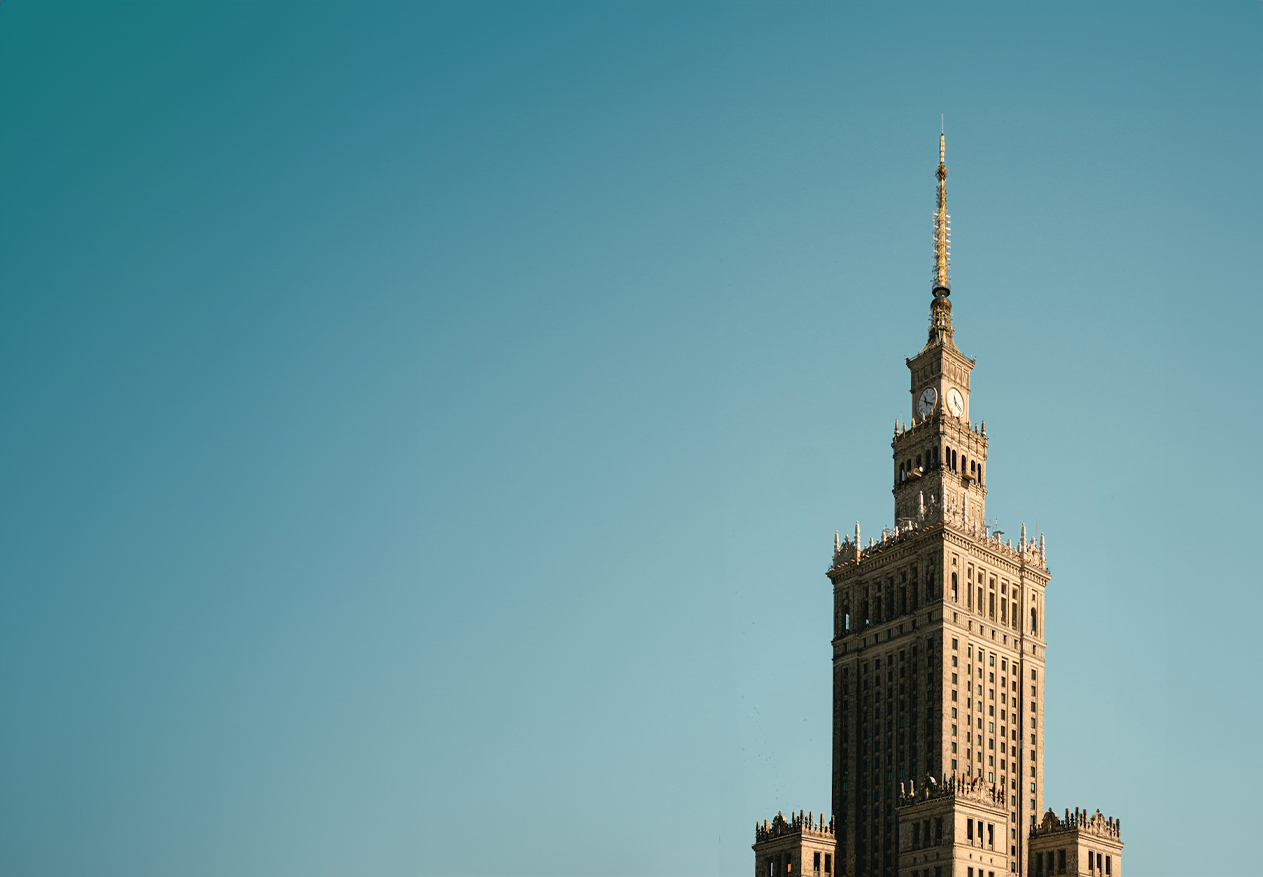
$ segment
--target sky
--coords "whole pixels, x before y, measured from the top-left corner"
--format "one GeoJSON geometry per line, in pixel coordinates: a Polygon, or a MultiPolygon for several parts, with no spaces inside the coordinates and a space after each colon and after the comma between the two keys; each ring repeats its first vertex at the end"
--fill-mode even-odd
{"type": "Polygon", "coordinates": [[[1261,616],[1260,238],[1263,8],[1256,2],[1205,4],[35,4],[0,5],[0,870],[11,875],[724,875],[749,873],[755,821],[830,806],[831,551],[834,531],[891,525],[891,426],[911,413],[905,363],[927,332],[937,139],[945,116],[956,344],[975,360],[971,416],[988,423],[988,515],[1048,539],[1045,803],[1121,817],[1130,875],[1259,874],[1253,839],[1263,701],[1252,622],[1261,616]]]}

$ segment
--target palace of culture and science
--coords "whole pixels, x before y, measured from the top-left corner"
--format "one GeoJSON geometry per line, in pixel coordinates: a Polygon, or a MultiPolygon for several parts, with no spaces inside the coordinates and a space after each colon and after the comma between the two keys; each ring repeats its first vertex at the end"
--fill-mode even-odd
{"type": "Polygon", "coordinates": [[[896,421],[892,443],[895,524],[864,545],[858,523],[852,536],[836,537],[828,574],[834,593],[833,657],[832,819],[800,812],[757,823],[754,844],[756,877],[996,877],[1003,875],[1121,877],[1120,821],[1074,808],[1059,815],[1044,807],[1045,596],[1050,577],[1042,538],[1028,539],[1024,525],[1016,541],[989,527],[984,512],[989,483],[986,424],[970,420],[971,373],[975,363],[955,346],[950,299],[950,220],[946,204],[945,142],[941,136],[934,232],[934,258],[928,341],[908,363],[912,407],[908,423],[896,421]]]}

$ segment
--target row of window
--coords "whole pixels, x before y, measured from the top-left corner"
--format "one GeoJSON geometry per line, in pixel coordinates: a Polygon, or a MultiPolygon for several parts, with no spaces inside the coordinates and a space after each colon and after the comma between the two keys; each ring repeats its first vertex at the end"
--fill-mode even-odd
{"type": "MultiPolygon", "coordinates": [[[[1067,874],[1067,849],[1060,849],[1055,851],[1034,852],[1035,877],[1045,877],[1045,875],[1067,874]]],[[[1112,877],[1112,857],[1099,852],[1087,851],[1088,873],[1102,877],[1112,877]]]]}
{"type": "Polygon", "coordinates": [[[931,835],[931,821],[927,818],[921,822],[913,823],[913,832],[912,843],[914,850],[933,845],[941,845],[943,841],[943,820],[940,816],[934,819],[934,831],[931,835]]]}
{"type": "Polygon", "coordinates": [[[919,568],[914,565],[899,572],[899,582],[892,576],[855,586],[847,598],[839,602],[835,624],[835,635],[840,636],[847,632],[891,620],[917,611],[922,606],[941,596],[932,565],[926,569],[924,583],[919,578],[919,568]]]}
{"type": "MultiPolygon", "coordinates": [[[[985,823],[981,820],[977,820],[977,841],[979,846],[985,846],[994,850],[995,844],[995,827],[994,823],[985,823]],[[984,844],[984,824],[986,838],[984,844]]],[[[966,829],[966,837],[972,846],[975,839],[975,820],[968,819],[966,829]]]]}
{"type": "MultiPolygon", "coordinates": [[[[788,875],[793,873],[793,859],[791,854],[787,852],[768,858],[759,871],[767,877],[779,877],[779,875],[788,875]]],[[[832,874],[832,853],[823,853],[823,871],[822,867],[822,853],[816,850],[813,854],[813,873],[832,874]]]]}
{"type": "Polygon", "coordinates": [[[968,477],[977,480],[979,484],[983,483],[983,464],[962,454],[958,455],[958,451],[945,444],[940,455],[940,447],[934,447],[915,457],[899,462],[898,466],[897,483],[904,483],[915,474],[918,475],[941,467],[943,461],[946,461],[946,469],[965,475],[967,465],[968,477]]]}

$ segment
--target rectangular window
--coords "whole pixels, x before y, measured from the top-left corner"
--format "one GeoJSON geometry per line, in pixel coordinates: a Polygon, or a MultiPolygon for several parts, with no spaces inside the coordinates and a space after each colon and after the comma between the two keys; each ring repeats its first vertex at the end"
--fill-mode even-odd
{"type": "Polygon", "coordinates": [[[967,822],[967,840],[973,840],[974,836],[974,820],[970,818],[967,822]]]}
{"type": "Polygon", "coordinates": [[[1105,860],[1105,874],[1109,877],[1111,874],[1111,857],[1106,855],[1105,860]]]}
{"type": "Polygon", "coordinates": [[[825,873],[831,873],[831,862],[832,856],[830,853],[826,853],[824,859],[824,869],[825,873]]]}
{"type": "Polygon", "coordinates": [[[813,870],[819,871],[821,866],[821,853],[817,851],[813,853],[813,870]]]}

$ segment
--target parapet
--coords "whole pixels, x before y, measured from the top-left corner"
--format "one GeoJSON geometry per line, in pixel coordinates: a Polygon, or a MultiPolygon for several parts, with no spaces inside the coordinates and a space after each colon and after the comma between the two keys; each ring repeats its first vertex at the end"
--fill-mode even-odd
{"type": "Polygon", "coordinates": [[[900,519],[894,528],[883,528],[880,540],[870,538],[867,547],[861,542],[859,523],[855,525],[854,536],[841,537],[840,532],[836,531],[834,549],[830,570],[842,568],[849,563],[858,563],[883,551],[926,529],[940,525],[945,525],[977,540],[994,553],[1009,558],[1012,562],[1039,569],[1047,569],[1045,541],[1042,535],[1036,540],[1026,538],[1026,528],[1023,524],[1021,540],[1016,541],[999,539],[1000,531],[993,532],[987,524],[967,517],[963,506],[958,506],[955,501],[930,496],[922,498],[917,519],[900,519]]]}
{"type": "Polygon", "coordinates": [[[779,812],[771,822],[764,820],[761,824],[756,822],[756,843],[794,834],[812,837],[833,839],[835,832],[833,817],[825,824],[822,813],[817,819],[813,813],[800,811],[796,814],[792,813],[788,820],[779,812]]]}
{"type": "Polygon", "coordinates": [[[1072,811],[1067,807],[1064,818],[1058,818],[1050,807],[1039,824],[1031,828],[1030,833],[1031,838],[1066,832],[1079,832],[1085,834],[1121,841],[1121,820],[1103,817],[1099,809],[1089,817],[1086,810],[1076,808],[1072,811]]]}
{"type": "Polygon", "coordinates": [[[907,806],[940,799],[968,801],[995,807],[1007,807],[1007,800],[1004,790],[994,784],[987,784],[978,777],[974,777],[964,774],[943,775],[940,780],[927,775],[926,779],[919,787],[912,781],[900,784],[900,792],[897,802],[898,806],[907,806]]]}

